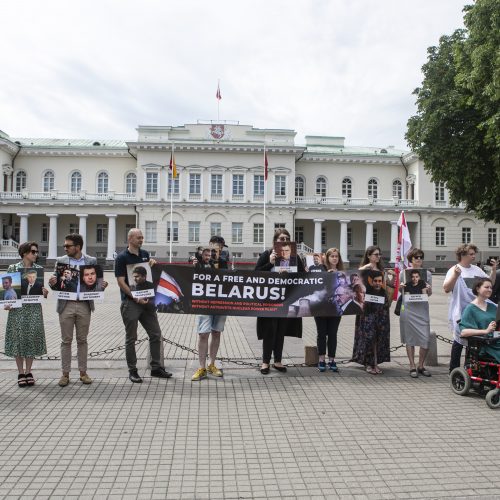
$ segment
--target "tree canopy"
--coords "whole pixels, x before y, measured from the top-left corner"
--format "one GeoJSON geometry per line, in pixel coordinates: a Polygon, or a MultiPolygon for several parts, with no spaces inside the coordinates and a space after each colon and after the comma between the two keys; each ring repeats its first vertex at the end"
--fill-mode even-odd
{"type": "Polygon", "coordinates": [[[474,4],[464,7],[464,20],[465,28],[440,38],[438,46],[428,48],[428,60],[422,68],[424,79],[421,87],[415,89],[417,113],[409,119],[406,137],[409,145],[424,162],[426,171],[431,175],[432,180],[446,183],[452,204],[464,202],[467,211],[474,211],[478,217],[500,223],[500,0],[476,0],[474,4]]]}

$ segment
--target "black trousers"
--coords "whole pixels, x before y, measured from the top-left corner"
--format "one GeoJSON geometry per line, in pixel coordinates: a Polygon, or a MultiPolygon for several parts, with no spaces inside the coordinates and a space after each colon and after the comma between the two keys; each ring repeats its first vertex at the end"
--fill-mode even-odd
{"type": "Polygon", "coordinates": [[[337,345],[337,334],[341,318],[340,316],[333,316],[331,317],[314,317],[317,328],[317,341],[318,355],[323,356],[325,355],[328,347],[328,354],[329,358],[335,358],[337,345]]]}
{"type": "Polygon", "coordinates": [[[449,369],[450,373],[454,368],[460,367],[461,363],[461,356],[463,348],[462,344],[458,343],[457,341],[453,341],[451,352],[451,355],[449,369]]]}

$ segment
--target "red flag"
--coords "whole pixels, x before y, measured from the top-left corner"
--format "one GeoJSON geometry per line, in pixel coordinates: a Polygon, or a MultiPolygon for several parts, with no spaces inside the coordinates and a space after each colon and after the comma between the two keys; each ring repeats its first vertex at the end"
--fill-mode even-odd
{"type": "Polygon", "coordinates": [[[216,95],[217,100],[219,100],[220,101],[222,97],[221,98],[220,85],[218,82],[218,85],[216,95]]]}
{"type": "Polygon", "coordinates": [[[268,179],[268,165],[267,152],[264,152],[264,173],[265,181],[269,180],[268,179]]]}
{"type": "Polygon", "coordinates": [[[404,212],[401,212],[401,214],[397,224],[399,228],[396,255],[395,271],[396,275],[394,295],[394,300],[397,299],[399,291],[399,286],[401,279],[401,274],[405,269],[409,267],[407,256],[412,246],[410,235],[404,212]]]}

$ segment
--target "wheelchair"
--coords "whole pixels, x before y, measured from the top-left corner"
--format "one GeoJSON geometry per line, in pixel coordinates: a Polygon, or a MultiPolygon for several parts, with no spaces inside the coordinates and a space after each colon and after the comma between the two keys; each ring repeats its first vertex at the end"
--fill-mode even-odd
{"type": "Polygon", "coordinates": [[[489,408],[493,409],[500,408],[500,364],[493,358],[486,354],[481,352],[483,347],[497,343],[500,339],[491,337],[481,336],[467,337],[468,343],[466,350],[464,368],[460,367],[455,368],[450,374],[450,384],[451,388],[455,394],[463,396],[467,395],[471,389],[482,395],[486,393],[485,401],[489,408]]]}

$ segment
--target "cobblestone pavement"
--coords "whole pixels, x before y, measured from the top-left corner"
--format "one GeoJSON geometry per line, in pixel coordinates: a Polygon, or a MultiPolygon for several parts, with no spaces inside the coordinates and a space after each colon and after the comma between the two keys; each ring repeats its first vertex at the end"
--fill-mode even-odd
{"type": "MultiPolygon", "coordinates": [[[[38,383],[32,388],[17,388],[14,361],[0,356],[0,498],[183,498],[187,499],[312,498],[500,498],[500,479],[495,466],[500,460],[500,438],[496,430],[499,414],[487,408],[483,398],[474,394],[464,398],[453,395],[448,386],[446,364],[449,345],[439,341],[440,366],[432,367],[432,378],[410,379],[404,348],[393,353],[393,362],[382,365],[385,375],[373,377],[353,364],[343,365],[339,374],[320,373],[314,368],[299,366],[290,368],[285,376],[276,372],[265,378],[254,368],[224,363],[224,378],[191,383],[190,377],[197,365],[194,355],[175,346],[165,345],[166,365],[175,375],[167,381],[149,378],[146,368],[147,342],[138,345],[143,385],[128,382],[123,349],[90,359],[89,370],[95,381],[91,386],[81,385],[75,371],[69,387],[58,388],[59,361],[35,361],[34,373],[38,383]]],[[[123,345],[124,335],[118,308],[119,297],[112,276],[106,302],[98,305],[91,324],[90,352],[123,345]]],[[[252,318],[229,318],[220,355],[255,362],[261,353],[252,318]]],[[[180,344],[196,347],[194,315],[160,315],[164,336],[180,344]]],[[[306,319],[304,340],[286,339],[286,363],[302,363],[305,344],[315,344],[314,321],[306,319]]],[[[49,354],[59,355],[59,329],[54,301],[49,299],[44,307],[49,354]]],[[[431,305],[433,329],[446,337],[446,298],[436,282],[431,305]]],[[[339,359],[348,359],[352,346],[353,318],[343,318],[339,341],[339,359]]],[[[397,318],[393,315],[391,345],[400,345],[397,318]]],[[[0,313],[1,351],[7,313],[0,313]]]]}

